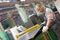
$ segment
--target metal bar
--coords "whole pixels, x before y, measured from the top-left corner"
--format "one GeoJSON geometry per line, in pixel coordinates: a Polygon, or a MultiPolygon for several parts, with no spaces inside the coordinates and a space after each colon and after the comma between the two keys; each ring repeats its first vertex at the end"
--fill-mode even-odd
{"type": "Polygon", "coordinates": [[[39,24],[35,24],[37,25],[30,27],[32,28],[27,29],[20,33],[16,35],[17,40],[18,38],[18,37],[30,31],[35,29],[36,28],[40,27],[40,25],[39,24]]]}

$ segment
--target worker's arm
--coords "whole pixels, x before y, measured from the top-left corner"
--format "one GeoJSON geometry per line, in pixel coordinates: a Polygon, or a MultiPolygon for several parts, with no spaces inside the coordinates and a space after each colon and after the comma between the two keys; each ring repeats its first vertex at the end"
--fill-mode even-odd
{"type": "Polygon", "coordinates": [[[47,19],[47,21],[46,26],[44,26],[42,31],[45,32],[47,31],[52,23],[52,20],[51,19],[47,19]]]}
{"type": "Polygon", "coordinates": [[[47,20],[46,26],[44,26],[42,31],[45,32],[47,31],[52,23],[55,19],[55,15],[52,11],[51,9],[47,9],[46,14],[47,12],[46,16],[47,20]]]}
{"type": "Polygon", "coordinates": [[[50,26],[52,22],[52,20],[51,19],[47,19],[46,27],[50,27],[50,26]]]}

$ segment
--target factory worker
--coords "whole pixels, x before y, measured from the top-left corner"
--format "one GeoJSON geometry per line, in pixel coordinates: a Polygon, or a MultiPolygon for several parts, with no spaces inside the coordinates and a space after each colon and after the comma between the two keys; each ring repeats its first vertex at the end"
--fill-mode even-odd
{"type": "Polygon", "coordinates": [[[42,32],[46,32],[51,26],[49,25],[51,25],[54,20],[55,22],[56,17],[54,13],[50,8],[46,8],[41,5],[42,4],[38,4],[35,6],[35,10],[41,14],[38,15],[45,15],[43,17],[45,21],[44,20],[43,24],[47,24],[43,27],[42,32]]]}

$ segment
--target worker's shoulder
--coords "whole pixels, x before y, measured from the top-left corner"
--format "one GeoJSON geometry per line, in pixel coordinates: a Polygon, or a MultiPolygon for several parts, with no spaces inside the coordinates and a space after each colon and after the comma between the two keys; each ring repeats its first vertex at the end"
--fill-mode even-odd
{"type": "Polygon", "coordinates": [[[53,12],[52,9],[48,8],[46,8],[46,12],[53,12]]]}

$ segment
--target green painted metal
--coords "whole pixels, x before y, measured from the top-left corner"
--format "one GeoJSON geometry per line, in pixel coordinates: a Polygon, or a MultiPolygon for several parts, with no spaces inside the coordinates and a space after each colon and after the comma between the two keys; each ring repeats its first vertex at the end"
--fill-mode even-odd
{"type": "Polygon", "coordinates": [[[4,31],[0,31],[0,40],[9,40],[8,36],[4,31]]]}
{"type": "Polygon", "coordinates": [[[27,16],[26,11],[23,7],[22,5],[16,4],[15,5],[16,9],[17,7],[18,12],[22,19],[24,23],[27,23],[29,21],[29,17],[27,16]],[[21,8],[21,6],[22,6],[22,7],[21,8]]]}
{"type": "Polygon", "coordinates": [[[57,36],[56,35],[52,29],[49,29],[47,33],[49,38],[51,39],[49,40],[57,40],[57,36]]]}
{"type": "MultiPolygon", "coordinates": [[[[46,38],[48,40],[48,39],[49,38],[49,40],[58,40],[57,39],[57,37],[55,33],[50,29],[47,31],[47,35],[48,38],[46,38]]],[[[35,40],[45,40],[43,36],[42,37],[43,33],[42,32],[39,36],[34,39],[35,40]]],[[[46,36],[45,35],[45,37],[46,37],[46,36]]]]}
{"type": "Polygon", "coordinates": [[[40,34],[39,36],[34,39],[35,40],[42,40],[42,35],[44,34],[40,34]]]}
{"type": "Polygon", "coordinates": [[[11,28],[13,26],[12,22],[8,19],[2,22],[2,23],[4,30],[6,26],[7,25],[11,28]]]}

